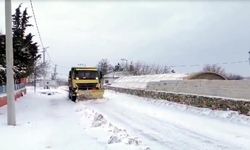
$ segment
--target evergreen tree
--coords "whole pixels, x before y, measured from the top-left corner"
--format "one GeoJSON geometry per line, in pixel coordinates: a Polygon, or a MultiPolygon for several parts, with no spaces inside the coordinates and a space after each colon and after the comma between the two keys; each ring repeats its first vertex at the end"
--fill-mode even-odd
{"type": "MultiPolygon", "coordinates": [[[[35,65],[35,63],[41,55],[38,55],[38,46],[36,42],[33,42],[33,35],[30,33],[26,34],[26,30],[28,26],[29,27],[33,25],[29,24],[29,20],[31,16],[29,16],[26,8],[22,13],[21,9],[21,5],[20,4],[18,8],[16,8],[15,13],[12,17],[13,21],[13,29],[12,27],[13,33],[13,41],[14,61],[14,66],[15,78],[17,82],[20,78],[22,78],[27,77],[33,73],[35,65]]],[[[6,66],[5,59],[5,37],[4,35],[0,35],[0,56],[1,56],[0,60],[0,64],[4,67],[6,66]]],[[[5,73],[2,72],[4,71],[0,71],[0,75],[5,81],[5,73]]]]}
{"type": "Polygon", "coordinates": [[[6,80],[5,71],[3,68],[5,68],[5,61],[6,63],[5,56],[5,43],[4,45],[5,41],[5,37],[4,35],[0,33],[0,68],[1,66],[0,71],[0,85],[5,83],[6,80]]]}

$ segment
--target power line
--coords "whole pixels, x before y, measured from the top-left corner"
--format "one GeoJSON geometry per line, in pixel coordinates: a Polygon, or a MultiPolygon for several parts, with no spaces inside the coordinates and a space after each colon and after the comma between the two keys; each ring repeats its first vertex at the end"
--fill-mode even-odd
{"type": "MultiPolygon", "coordinates": [[[[43,42],[40,31],[38,26],[37,19],[35,13],[35,11],[33,5],[32,0],[30,0],[30,3],[34,19],[36,28],[38,33],[38,37],[39,37],[42,48],[43,52],[42,50],[43,54],[43,63],[44,65],[46,60],[45,59],[45,54],[46,50],[48,47],[45,48],[43,42]]],[[[46,76],[44,73],[43,78],[43,86],[45,89],[45,82],[46,76]]]]}
{"type": "Polygon", "coordinates": [[[43,50],[44,50],[44,46],[40,32],[37,21],[34,9],[33,5],[32,0],[30,0],[30,3],[32,11],[34,18],[35,24],[38,34],[41,45],[43,50]]]}
{"type": "Polygon", "coordinates": [[[49,59],[49,62],[54,64],[52,60],[48,51],[45,51],[49,59]]]}
{"type": "MultiPolygon", "coordinates": [[[[223,65],[238,64],[250,62],[247,60],[243,60],[239,61],[227,62],[225,62],[211,63],[214,64],[219,65],[223,65]]],[[[190,65],[170,65],[169,67],[175,68],[184,67],[184,68],[187,67],[198,67],[206,65],[207,64],[194,64],[190,65]]]]}
{"type": "MultiPolygon", "coordinates": [[[[41,43],[42,48],[46,53],[49,59],[49,63],[50,62],[54,64],[47,50],[46,52],[44,46],[42,39],[38,25],[34,9],[33,5],[32,0],[30,0],[31,7],[34,18],[36,28],[37,28],[38,35],[41,43]]],[[[226,62],[214,63],[212,64],[221,65],[234,64],[238,64],[243,63],[250,62],[250,58],[249,60],[238,61],[234,62],[226,62]]],[[[175,68],[180,67],[197,67],[207,65],[205,64],[194,64],[190,65],[170,65],[169,67],[175,68]]],[[[64,67],[66,66],[62,66],[58,65],[60,67],[64,67]]]]}

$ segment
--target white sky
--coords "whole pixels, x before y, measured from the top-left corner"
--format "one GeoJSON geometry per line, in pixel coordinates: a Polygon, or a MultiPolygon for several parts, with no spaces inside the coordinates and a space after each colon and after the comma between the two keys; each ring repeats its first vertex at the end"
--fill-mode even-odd
{"type": "MultiPolygon", "coordinates": [[[[185,1],[177,2],[170,1],[166,2],[161,1],[155,2],[133,2],[129,1],[117,2],[111,1],[107,2],[73,1],[44,1],[34,0],[33,4],[35,8],[37,18],[43,40],[45,46],[49,46],[48,50],[53,63],[60,65],[58,68],[60,75],[66,77],[70,67],[79,64],[85,64],[89,66],[96,65],[101,58],[108,58],[112,64],[116,64],[121,58],[125,58],[131,61],[142,61],[153,64],[176,65],[191,65],[198,64],[202,65],[198,67],[181,67],[173,68],[178,72],[184,73],[202,70],[203,64],[210,64],[222,62],[231,62],[248,60],[248,52],[250,48],[250,2],[245,1],[235,2],[218,1],[218,2],[185,1]]],[[[220,65],[228,72],[237,73],[246,76],[250,75],[250,67],[247,62],[239,64],[220,65]]],[[[4,32],[4,1],[0,0],[0,31],[4,32]]],[[[23,4],[23,8],[28,6],[29,14],[32,15],[30,7],[29,0],[22,0],[23,4]]],[[[13,4],[13,12],[20,2],[15,0],[13,4]]],[[[37,35],[35,28],[31,30],[33,34],[37,35]]],[[[31,23],[35,24],[32,17],[31,23]]]]}

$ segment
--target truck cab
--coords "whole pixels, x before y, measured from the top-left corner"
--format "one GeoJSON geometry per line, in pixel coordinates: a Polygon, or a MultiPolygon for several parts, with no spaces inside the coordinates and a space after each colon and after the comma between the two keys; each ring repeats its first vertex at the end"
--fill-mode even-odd
{"type": "Polygon", "coordinates": [[[102,75],[102,73],[98,71],[98,69],[94,67],[72,67],[70,71],[69,72],[68,82],[69,90],[69,97],[72,101],[76,101],[77,98],[79,100],[84,99],[93,99],[102,98],[103,96],[103,91],[101,83],[102,75]]]}

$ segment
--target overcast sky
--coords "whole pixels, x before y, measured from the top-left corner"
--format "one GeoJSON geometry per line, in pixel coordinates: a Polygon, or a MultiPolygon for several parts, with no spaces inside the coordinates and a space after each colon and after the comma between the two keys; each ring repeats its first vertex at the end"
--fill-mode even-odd
{"type": "MultiPolygon", "coordinates": [[[[101,58],[107,58],[112,64],[116,64],[121,58],[125,58],[130,61],[143,61],[151,64],[174,65],[201,65],[197,67],[179,67],[173,68],[178,72],[182,73],[200,71],[204,64],[210,64],[228,62],[243,61],[248,60],[248,52],[250,49],[250,2],[245,1],[235,2],[217,1],[219,2],[197,1],[165,2],[161,1],[155,2],[132,2],[126,1],[120,2],[108,1],[110,2],[69,1],[50,1],[34,0],[33,3],[44,45],[49,47],[48,51],[53,63],[59,65],[58,70],[61,76],[66,77],[70,67],[79,64],[85,64],[88,66],[96,65],[101,58]]],[[[248,62],[236,64],[222,64],[221,66],[225,68],[227,72],[236,73],[246,76],[250,76],[250,67],[248,62]]],[[[4,1],[0,0],[0,32],[4,32],[4,1]]],[[[20,1],[14,0],[12,12],[21,1],[24,7],[28,7],[29,14],[32,15],[30,7],[29,0],[24,0],[20,1]]],[[[36,39],[38,42],[36,29],[34,27],[31,32],[36,35],[36,39]]],[[[30,22],[34,24],[33,17],[30,22]]]]}

